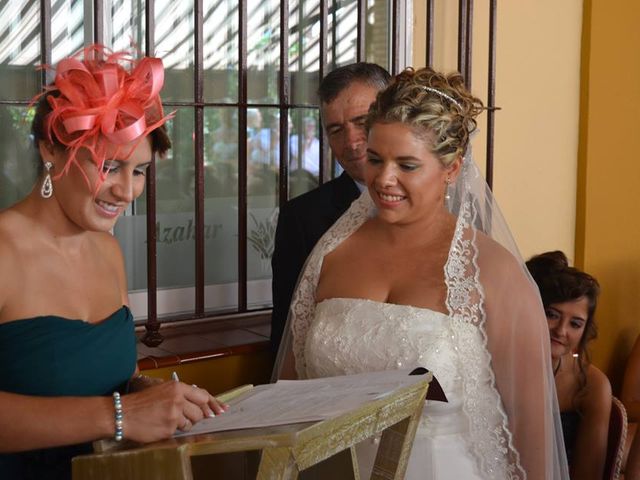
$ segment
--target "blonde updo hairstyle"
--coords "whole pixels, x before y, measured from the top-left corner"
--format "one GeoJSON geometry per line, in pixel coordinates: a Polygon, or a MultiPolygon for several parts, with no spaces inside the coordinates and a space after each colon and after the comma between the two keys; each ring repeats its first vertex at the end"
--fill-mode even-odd
{"type": "Polygon", "coordinates": [[[408,68],[394,78],[389,87],[379,93],[368,114],[366,125],[368,132],[377,123],[390,123],[401,122],[411,127],[417,137],[428,142],[431,152],[438,157],[444,168],[450,165],[458,158],[464,155],[471,134],[476,128],[477,124],[475,118],[484,108],[481,100],[471,95],[465,86],[462,75],[457,72],[445,75],[426,67],[418,70],[408,68]],[[443,95],[429,90],[426,87],[436,90],[443,95]]]}

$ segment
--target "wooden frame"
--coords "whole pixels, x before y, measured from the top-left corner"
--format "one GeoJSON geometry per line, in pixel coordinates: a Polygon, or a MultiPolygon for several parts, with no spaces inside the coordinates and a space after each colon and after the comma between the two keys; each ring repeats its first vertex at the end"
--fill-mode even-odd
{"type": "MultiPolygon", "coordinates": [[[[431,375],[425,379],[341,416],[323,421],[183,437],[141,446],[136,446],[73,458],[72,466],[73,480],[97,480],[111,478],[135,478],[139,480],[193,480],[191,458],[215,454],[261,450],[262,454],[257,476],[259,480],[273,479],[286,480],[297,479],[300,473],[311,468],[322,468],[324,462],[331,462],[330,470],[335,479],[360,479],[354,446],[361,441],[382,434],[371,479],[403,479],[416,430],[421,416],[431,375]]],[[[233,394],[219,397],[226,402],[233,394]]]]}

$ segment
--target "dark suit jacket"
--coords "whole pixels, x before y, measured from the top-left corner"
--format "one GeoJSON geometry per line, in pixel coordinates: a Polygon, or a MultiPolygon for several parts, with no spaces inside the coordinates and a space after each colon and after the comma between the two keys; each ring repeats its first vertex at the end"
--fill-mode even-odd
{"type": "Polygon", "coordinates": [[[308,256],[319,239],[348,208],[361,193],[355,183],[345,172],[339,177],[326,183],[315,189],[289,201],[280,209],[275,238],[274,252],[272,258],[272,266],[273,278],[272,283],[273,305],[271,332],[271,344],[273,351],[277,352],[283,334],[291,300],[299,275],[308,256]]]}

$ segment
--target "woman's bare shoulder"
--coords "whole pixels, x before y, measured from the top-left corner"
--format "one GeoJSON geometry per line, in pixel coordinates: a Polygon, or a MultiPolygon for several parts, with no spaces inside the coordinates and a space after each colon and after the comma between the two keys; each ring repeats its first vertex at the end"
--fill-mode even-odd
{"type": "Polygon", "coordinates": [[[91,236],[92,240],[97,244],[102,247],[107,248],[112,250],[115,249],[120,250],[118,239],[114,235],[108,232],[88,232],[91,236]]]}
{"type": "MultiPolygon", "coordinates": [[[[532,315],[539,315],[544,318],[538,290],[535,284],[528,274],[524,261],[513,254],[498,242],[484,234],[478,232],[476,239],[478,247],[478,256],[477,261],[481,281],[485,292],[487,308],[495,304],[504,307],[506,299],[518,297],[518,301],[509,303],[513,308],[517,308],[521,315],[525,311],[532,315]]],[[[546,320],[544,324],[546,330],[546,320]]]]}
{"type": "Polygon", "coordinates": [[[93,243],[95,251],[99,254],[104,255],[109,262],[117,262],[119,264],[123,263],[123,254],[118,240],[113,234],[106,232],[87,232],[93,243]]]}
{"type": "Polygon", "coordinates": [[[478,251],[478,262],[481,269],[491,273],[509,276],[516,274],[521,275],[524,270],[523,261],[517,258],[506,248],[498,242],[480,231],[475,231],[475,240],[478,251]]]}
{"type": "Polygon", "coordinates": [[[593,365],[589,365],[586,370],[586,384],[579,396],[579,406],[585,413],[591,411],[599,411],[604,410],[608,412],[610,410],[612,393],[611,385],[607,376],[599,369],[593,365]]]}
{"type": "Polygon", "coordinates": [[[13,207],[0,211],[0,262],[10,260],[6,257],[15,257],[20,245],[24,245],[24,240],[28,238],[32,238],[33,232],[28,219],[16,208],[13,207]]]}
{"type": "Polygon", "coordinates": [[[587,376],[587,386],[591,388],[600,393],[611,395],[611,387],[610,382],[606,374],[599,369],[595,365],[590,364],[586,372],[587,376]]]}
{"type": "Polygon", "coordinates": [[[367,245],[376,234],[376,230],[371,220],[368,220],[351,234],[342,241],[324,257],[324,262],[330,262],[336,259],[340,259],[345,256],[349,257],[354,251],[357,251],[362,248],[362,245],[367,245]]]}
{"type": "Polygon", "coordinates": [[[13,208],[0,211],[0,272],[3,272],[0,276],[0,309],[1,311],[11,291],[11,287],[20,282],[20,266],[24,256],[22,252],[25,238],[29,238],[30,232],[26,222],[22,215],[13,208]]]}
{"type": "Polygon", "coordinates": [[[16,228],[20,228],[21,223],[24,223],[23,218],[23,214],[14,206],[5,209],[0,211],[0,235],[7,235],[16,230],[16,228]]]}

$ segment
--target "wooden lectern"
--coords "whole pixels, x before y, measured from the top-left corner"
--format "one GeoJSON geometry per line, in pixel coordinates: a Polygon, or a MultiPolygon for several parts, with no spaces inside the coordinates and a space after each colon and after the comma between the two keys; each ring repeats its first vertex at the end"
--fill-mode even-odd
{"type": "MultiPolygon", "coordinates": [[[[354,446],[361,441],[382,434],[371,479],[403,479],[416,430],[423,408],[431,376],[427,374],[417,383],[397,390],[383,398],[372,401],[345,414],[321,421],[196,435],[176,438],[144,445],[123,445],[118,448],[74,458],[72,464],[73,480],[131,479],[136,480],[193,480],[191,458],[224,453],[261,450],[257,480],[283,480],[296,479],[304,470],[324,469],[331,475],[321,474],[320,478],[343,479],[360,479],[354,446]]],[[[221,400],[228,402],[251,386],[218,396],[221,400]]],[[[208,478],[217,479],[216,472],[210,472],[208,478]]]]}

